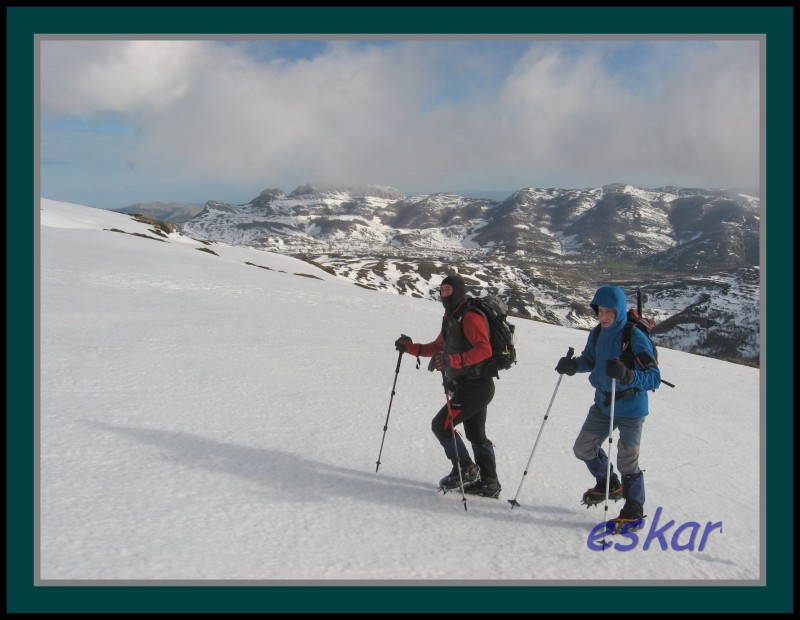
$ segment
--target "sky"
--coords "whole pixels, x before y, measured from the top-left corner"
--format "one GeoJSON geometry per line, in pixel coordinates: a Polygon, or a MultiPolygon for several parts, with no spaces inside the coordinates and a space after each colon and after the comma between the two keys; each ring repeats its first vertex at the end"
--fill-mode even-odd
{"type": "Polygon", "coordinates": [[[407,39],[362,35],[358,38],[232,39],[120,39],[44,36],[38,43],[40,196],[112,210],[140,202],[205,203],[208,199],[243,205],[268,187],[290,191],[305,183],[391,186],[406,194],[475,191],[512,192],[525,187],[585,188],[620,182],[646,187],[760,188],[761,43],[755,36],[692,38],[543,37],[407,39]]]}
{"type": "MultiPolygon", "coordinates": [[[[38,341],[34,519],[33,572],[40,594],[67,610],[73,603],[62,586],[81,586],[78,598],[93,610],[231,610],[246,599],[252,611],[585,611],[587,601],[571,588],[586,585],[659,585],[668,589],[626,588],[627,606],[643,611],[744,610],[785,604],[787,571],[774,568],[787,548],[771,546],[768,588],[765,500],[792,503],[785,493],[767,495],[763,370],[661,347],[661,371],[676,385],[651,392],[640,460],[647,484],[646,527],[601,549],[595,526],[617,514],[622,503],[588,509],[580,505],[581,494],[595,482],[571,448],[593,397],[586,375],[558,378],[554,365],[570,346],[581,352],[587,331],[515,319],[519,363],[497,379],[486,432],[495,444],[502,491],[498,500],[435,491],[450,465],[430,431],[430,420],[445,402],[441,380],[406,356],[399,361],[393,342],[402,332],[423,343],[436,337],[442,308],[434,301],[369,290],[296,259],[249,248],[202,243],[176,233],[157,238],[150,226],[110,211],[43,199],[39,213],[38,341]],[[148,585],[252,585],[252,589],[214,588],[207,599],[202,588],[152,591],[148,585]],[[490,591],[441,589],[452,584],[485,586],[490,591]]],[[[776,408],[770,418],[782,426],[791,409],[776,408]]],[[[771,485],[786,472],[772,471],[771,485]]]]}

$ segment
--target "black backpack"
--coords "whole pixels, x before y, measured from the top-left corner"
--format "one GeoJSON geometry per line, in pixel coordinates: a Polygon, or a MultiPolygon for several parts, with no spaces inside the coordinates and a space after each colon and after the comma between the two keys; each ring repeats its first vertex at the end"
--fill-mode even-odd
{"type": "MultiPolygon", "coordinates": [[[[654,358],[658,365],[658,348],[651,336],[651,330],[655,327],[655,323],[650,319],[642,316],[642,304],[641,289],[637,289],[637,309],[632,308],[628,309],[626,317],[627,322],[623,329],[622,338],[622,351],[619,359],[630,369],[635,369],[633,351],[631,345],[631,336],[633,329],[637,328],[645,334],[653,347],[654,358]]],[[[592,342],[595,347],[602,326],[598,325],[592,329],[592,342]]],[[[662,379],[661,382],[675,388],[674,384],[662,379]]]]}
{"type": "Polygon", "coordinates": [[[496,371],[507,370],[517,363],[515,343],[516,341],[515,326],[507,321],[508,308],[504,300],[492,295],[478,298],[468,298],[465,312],[469,310],[477,310],[487,319],[490,341],[493,353],[491,358],[485,363],[496,371]]]}

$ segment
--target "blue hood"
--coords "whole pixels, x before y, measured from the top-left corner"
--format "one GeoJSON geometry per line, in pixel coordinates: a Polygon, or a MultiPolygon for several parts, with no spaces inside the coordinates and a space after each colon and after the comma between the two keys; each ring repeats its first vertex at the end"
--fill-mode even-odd
{"type": "Polygon", "coordinates": [[[627,302],[625,294],[622,288],[615,286],[606,285],[599,288],[596,292],[590,305],[597,316],[599,306],[615,309],[616,314],[615,325],[619,325],[626,321],[627,307],[627,302]]]}

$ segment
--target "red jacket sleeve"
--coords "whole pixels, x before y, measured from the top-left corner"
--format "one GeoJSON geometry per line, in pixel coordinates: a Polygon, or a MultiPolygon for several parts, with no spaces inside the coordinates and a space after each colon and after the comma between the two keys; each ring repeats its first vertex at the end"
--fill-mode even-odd
{"type": "MultiPolygon", "coordinates": [[[[491,357],[492,353],[487,323],[482,314],[473,311],[469,311],[464,315],[462,325],[465,337],[472,344],[472,348],[464,354],[450,355],[450,365],[454,368],[461,368],[479,363],[491,357]]],[[[419,357],[432,357],[445,349],[441,332],[435,340],[429,343],[419,345],[419,357]]]]}
{"type": "Polygon", "coordinates": [[[441,333],[440,333],[435,340],[429,343],[424,344],[420,344],[419,354],[418,355],[422,357],[432,357],[440,352],[444,350],[444,345],[441,333]]]}
{"type": "Polygon", "coordinates": [[[450,356],[451,367],[460,368],[477,364],[491,357],[492,353],[487,323],[483,315],[478,312],[468,311],[464,316],[462,325],[465,336],[472,345],[471,349],[463,354],[450,356]],[[463,365],[461,357],[465,363],[463,365]]]}

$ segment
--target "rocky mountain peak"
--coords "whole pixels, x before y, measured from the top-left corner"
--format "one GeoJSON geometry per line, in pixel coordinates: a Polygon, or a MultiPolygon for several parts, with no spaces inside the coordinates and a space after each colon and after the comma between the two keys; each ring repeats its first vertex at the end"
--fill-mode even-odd
{"type": "MultiPolygon", "coordinates": [[[[202,212],[181,226],[184,233],[196,238],[258,248],[311,259],[367,287],[386,288],[386,272],[399,269],[405,274],[393,292],[432,298],[434,289],[427,280],[455,265],[464,274],[505,295],[509,306],[521,317],[588,329],[595,320],[587,305],[597,285],[610,282],[649,286],[652,292],[663,289],[662,319],[670,318],[675,326],[660,336],[668,342],[682,321],[674,317],[699,309],[698,296],[736,296],[735,308],[748,307],[725,319],[758,334],[758,287],[752,288],[752,278],[758,279],[760,202],[751,192],[669,187],[652,190],[614,182],[601,187],[578,189],[524,187],[500,202],[448,193],[406,196],[394,188],[378,186],[353,187],[316,184],[301,185],[287,195],[280,189],[266,189],[248,205],[228,205],[210,200],[202,212]],[[671,290],[681,290],[682,297],[670,297],[671,290]]],[[[753,360],[758,358],[758,337],[741,344],[710,345],[686,344],[681,333],[680,346],[695,352],[753,360]]],[[[721,323],[713,325],[715,334],[725,331],[721,323]]]]}

